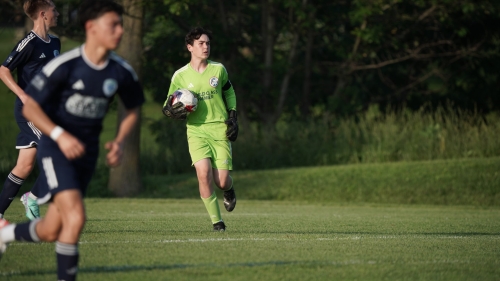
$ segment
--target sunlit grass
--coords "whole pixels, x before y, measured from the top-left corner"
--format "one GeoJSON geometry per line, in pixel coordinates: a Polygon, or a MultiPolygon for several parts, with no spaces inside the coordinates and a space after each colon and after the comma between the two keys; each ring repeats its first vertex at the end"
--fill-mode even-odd
{"type": "MultiPolygon", "coordinates": [[[[79,244],[80,266],[78,280],[346,280],[497,280],[500,273],[500,225],[498,208],[490,208],[384,205],[325,205],[282,202],[240,200],[232,213],[222,212],[228,230],[224,233],[213,233],[208,215],[201,200],[123,199],[88,199],[86,203],[88,221],[79,244]]],[[[0,280],[55,280],[55,266],[54,243],[32,244],[15,242],[10,245],[0,264],[0,280]]],[[[13,221],[23,220],[22,205],[18,202],[8,211],[13,221]]]]}

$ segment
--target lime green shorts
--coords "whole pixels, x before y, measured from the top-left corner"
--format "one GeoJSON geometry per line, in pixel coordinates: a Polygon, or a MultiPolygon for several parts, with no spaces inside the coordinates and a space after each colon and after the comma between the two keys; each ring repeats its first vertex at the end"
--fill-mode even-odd
{"type": "Polygon", "coordinates": [[[188,136],[188,142],[189,150],[191,157],[193,165],[201,159],[210,158],[213,169],[214,168],[222,170],[232,170],[232,150],[230,141],[226,140],[214,140],[209,138],[205,138],[196,136],[188,136]]]}

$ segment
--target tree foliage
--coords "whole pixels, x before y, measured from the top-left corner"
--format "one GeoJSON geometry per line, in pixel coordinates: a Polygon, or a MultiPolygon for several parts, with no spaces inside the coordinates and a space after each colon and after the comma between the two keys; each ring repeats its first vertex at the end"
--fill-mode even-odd
{"type": "MultiPolygon", "coordinates": [[[[158,102],[164,101],[172,73],[190,60],[184,44],[184,36],[193,26],[203,26],[213,31],[212,59],[223,63],[227,68],[238,96],[238,108],[243,119],[271,125],[284,116],[313,117],[326,113],[337,115],[353,115],[365,110],[375,103],[382,108],[406,106],[415,110],[425,104],[436,106],[451,101],[456,107],[487,112],[500,109],[500,99],[497,94],[500,46],[500,2],[492,0],[418,0],[414,1],[388,0],[321,1],[315,0],[263,0],[259,1],[239,0],[232,1],[184,0],[164,0],[160,1],[143,1],[145,13],[144,40],[144,83],[154,94],[158,102]]],[[[54,0],[61,14],[56,33],[74,38],[81,38],[83,34],[76,24],[75,11],[79,0],[54,0]]],[[[0,0],[3,16],[2,25],[17,23],[22,12],[18,0],[0,0]]]]}
{"type": "Polygon", "coordinates": [[[148,2],[145,41],[145,83],[155,94],[158,101],[164,101],[172,73],[190,60],[182,37],[193,26],[203,26],[213,31],[212,59],[225,63],[238,96],[238,107],[244,118],[272,125],[285,114],[300,117],[329,113],[337,115],[347,115],[366,110],[370,105],[377,104],[384,108],[404,105],[415,109],[429,103],[436,106],[451,101],[455,106],[466,109],[478,109],[485,112],[499,109],[500,101],[496,94],[499,83],[497,79],[500,41],[500,33],[496,27],[500,24],[500,3],[496,1],[450,0],[423,0],[413,1],[391,0],[324,1],[310,0],[214,1],[202,0],[166,0],[148,2]]]}

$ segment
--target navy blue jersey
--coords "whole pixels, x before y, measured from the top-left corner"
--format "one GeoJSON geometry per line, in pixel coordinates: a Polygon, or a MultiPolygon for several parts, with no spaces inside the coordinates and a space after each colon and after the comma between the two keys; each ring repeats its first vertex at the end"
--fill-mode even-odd
{"type": "Polygon", "coordinates": [[[25,91],[36,100],[52,121],[82,141],[88,146],[98,146],[99,135],[102,128],[102,121],[115,94],[119,95],[125,107],[131,109],[138,107],[144,103],[144,95],[136,74],[130,65],[117,55],[111,52],[106,62],[102,65],[98,66],[89,61],[84,52],[83,45],[56,58],[47,64],[40,73],[36,75],[25,91]]]}
{"type": "MultiPolygon", "coordinates": [[[[24,90],[33,77],[53,58],[59,55],[61,46],[60,40],[55,36],[49,34],[49,41],[42,40],[34,31],[31,31],[24,39],[20,40],[16,46],[9,55],[2,65],[13,71],[17,68],[17,82],[20,88],[24,90]]],[[[17,122],[28,122],[21,113],[23,104],[19,98],[17,97],[15,107],[15,115],[17,122]]]]}

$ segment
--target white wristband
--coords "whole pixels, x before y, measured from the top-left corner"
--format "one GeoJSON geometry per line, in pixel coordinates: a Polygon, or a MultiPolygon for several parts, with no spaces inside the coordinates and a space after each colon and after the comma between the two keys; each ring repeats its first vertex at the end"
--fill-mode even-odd
{"type": "Polygon", "coordinates": [[[50,136],[52,140],[56,141],[59,137],[64,131],[64,129],[59,126],[57,126],[50,132],[50,136]]]}

